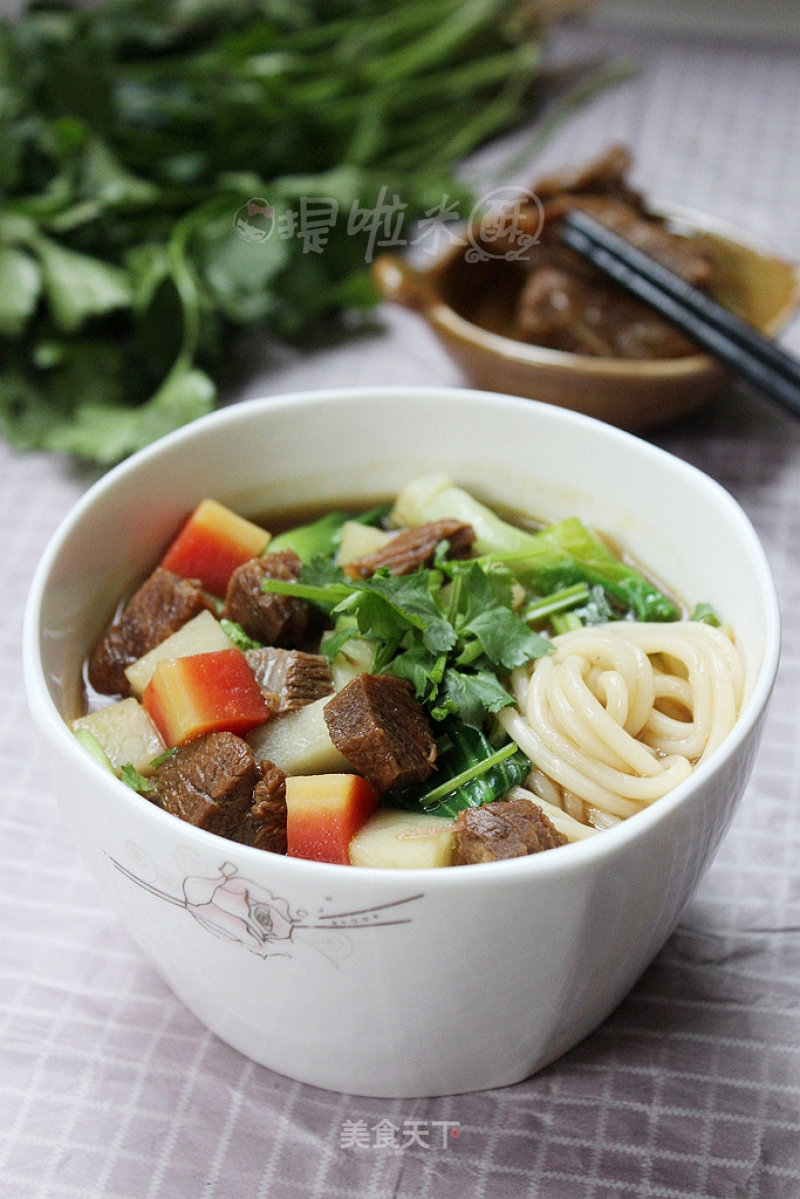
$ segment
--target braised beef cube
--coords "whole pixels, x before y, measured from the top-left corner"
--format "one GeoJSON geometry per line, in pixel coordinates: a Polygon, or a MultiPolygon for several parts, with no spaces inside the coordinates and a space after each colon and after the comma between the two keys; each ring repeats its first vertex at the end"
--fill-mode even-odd
{"type": "Polygon", "coordinates": [[[246,651],[245,656],[257,682],[270,707],[273,716],[296,709],[333,692],[332,674],[328,659],[323,655],[270,646],[246,651]]]}
{"type": "Polygon", "coordinates": [[[445,540],[449,542],[448,558],[461,558],[468,557],[476,535],[470,524],[449,518],[423,524],[414,528],[403,530],[378,550],[353,561],[344,568],[344,573],[353,578],[368,578],[381,568],[387,568],[391,575],[403,575],[414,573],[419,567],[428,565],[432,562],[438,545],[445,540]]]}
{"type": "Polygon", "coordinates": [[[695,344],[647,306],[603,279],[589,276],[575,254],[575,265],[565,253],[547,253],[541,267],[531,272],[521,292],[517,316],[517,334],[520,339],[562,350],[596,356],[641,359],[677,357],[692,353],[696,348],[695,344]]]}
{"type": "Polygon", "coordinates": [[[363,674],[357,676],[330,699],[322,711],[332,741],[359,774],[364,775],[380,793],[412,781],[424,781],[433,770],[437,748],[425,714],[415,698],[411,684],[406,680],[392,676],[363,674]]]}
{"type": "Polygon", "coordinates": [[[124,672],[126,667],[148,652],[198,614],[207,604],[199,581],[180,577],[158,566],[133,595],[119,616],[109,627],[90,655],[88,666],[88,679],[94,689],[103,694],[118,694],[126,696],[131,692],[124,672]]]}
{"type": "Polygon", "coordinates": [[[612,146],[605,154],[583,166],[536,181],[533,189],[539,202],[530,219],[540,222],[536,243],[525,255],[527,278],[520,290],[514,333],[518,339],[561,350],[596,356],[635,359],[664,359],[696,354],[698,345],[646,305],[623,290],[560,242],[564,218],[571,210],[582,210],[696,287],[708,288],[714,272],[714,256],[706,238],[676,233],[662,217],[649,211],[640,193],[631,188],[626,179],[632,162],[625,147],[612,146]]]}
{"type": "MultiPolygon", "coordinates": [[[[559,249],[563,219],[568,213],[577,209],[586,213],[693,285],[702,288],[710,283],[714,269],[714,256],[709,244],[703,237],[677,233],[670,229],[661,217],[620,198],[606,195],[565,194],[547,201],[544,211],[544,223],[539,245],[526,254],[525,262],[535,267],[541,252],[559,249]]],[[[605,276],[596,271],[596,278],[601,281],[605,276]]]]}
{"type": "Polygon", "coordinates": [[[631,307],[619,322],[615,334],[615,352],[618,357],[631,359],[656,359],[677,358],[700,352],[697,343],[685,336],[667,321],[644,305],[637,305],[635,312],[631,307]]]}
{"type": "Polygon", "coordinates": [[[532,854],[567,844],[567,838],[557,830],[538,805],[523,798],[505,801],[501,800],[460,811],[454,826],[455,865],[461,865],[501,860],[532,854]]]}
{"type": "Polygon", "coordinates": [[[638,194],[630,189],[626,178],[632,166],[631,154],[624,146],[616,144],[610,147],[599,156],[585,164],[537,179],[533,189],[540,200],[545,201],[566,193],[576,193],[609,194],[628,197],[633,201],[638,200],[638,194]]]}
{"type": "Polygon", "coordinates": [[[273,853],[285,854],[287,850],[287,840],[286,775],[280,768],[265,759],[257,763],[261,776],[256,785],[250,808],[234,836],[235,840],[273,853]]]}
{"type": "Polygon", "coordinates": [[[691,284],[700,287],[708,283],[713,269],[713,259],[708,245],[700,238],[676,233],[667,227],[662,220],[637,210],[629,204],[610,197],[587,197],[580,198],[576,205],[641,250],[677,274],[691,284]]]}
{"type": "Polygon", "coordinates": [[[597,304],[597,287],[586,282],[561,266],[548,263],[531,273],[521,293],[517,315],[518,333],[521,339],[562,350],[600,356],[611,356],[614,352],[613,338],[615,327],[611,326],[611,338],[606,329],[596,327],[603,318],[602,306],[597,304]]]}
{"type": "Polygon", "coordinates": [[[287,647],[299,646],[305,641],[316,621],[316,613],[304,600],[263,591],[262,584],[265,579],[272,578],[287,581],[297,581],[303,565],[300,559],[291,549],[268,554],[251,560],[234,570],[227,589],[223,616],[241,625],[249,637],[268,645],[287,647]]]}
{"type": "Polygon", "coordinates": [[[156,770],[153,779],[160,804],[165,810],[194,825],[225,837],[233,837],[249,811],[259,776],[252,751],[245,741],[232,733],[223,731],[206,734],[182,745],[156,770]]]}

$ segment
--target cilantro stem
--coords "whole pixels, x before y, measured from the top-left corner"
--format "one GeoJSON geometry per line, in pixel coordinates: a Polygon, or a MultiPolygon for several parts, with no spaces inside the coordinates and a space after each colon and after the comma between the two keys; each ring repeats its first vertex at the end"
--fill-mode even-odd
{"type": "Polygon", "coordinates": [[[458,666],[463,667],[471,664],[479,659],[485,652],[483,645],[479,640],[475,639],[466,646],[458,656],[457,661],[458,666]]]}
{"type": "Polygon", "coordinates": [[[397,603],[386,592],[379,589],[375,577],[370,579],[345,583],[331,582],[322,587],[292,581],[267,578],[261,581],[262,591],[301,598],[322,606],[328,610],[342,612],[354,604],[358,596],[364,593],[369,593],[380,600],[407,624],[420,631],[425,632],[429,621],[408,608],[397,603]]]}
{"type": "Polygon", "coordinates": [[[169,374],[173,375],[189,369],[196,355],[200,342],[201,322],[200,318],[201,302],[198,280],[189,250],[189,245],[193,234],[229,203],[229,196],[224,198],[216,197],[189,210],[178,220],[167,243],[167,253],[171,275],[181,306],[183,326],[180,350],[169,374]]]}
{"type": "Polygon", "coordinates": [[[554,614],[552,618],[552,623],[556,634],[560,634],[576,630],[583,627],[581,620],[573,611],[554,614]]]}
{"type": "Polygon", "coordinates": [[[323,587],[285,580],[266,578],[261,582],[261,587],[264,592],[272,593],[304,599],[308,601],[328,608],[344,602],[352,596],[354,589],[346,584],[331,583],[323,587]]]}
{"type": "Polygon", "coordinates": [[[488,757],[481,760],[451,778],[439,786],[427,792],[421,797],[420,802],[423,808],[427,808],[433,804],[438,802],[457,790],[462,786],[476,778],[480,777],[494,767],[505,761],[518,751],[518,746],[512,741],[488,757]]]}
{"type": "Polygon", "coordinates": [[[529,623],[548,619],[554,614],[570,609],[589,598],[590,592],[589,586],[584,583],[579,583],[563,588],[547,596],[539,598],[529,603],[522,614],[524,619],[529,623]]]}

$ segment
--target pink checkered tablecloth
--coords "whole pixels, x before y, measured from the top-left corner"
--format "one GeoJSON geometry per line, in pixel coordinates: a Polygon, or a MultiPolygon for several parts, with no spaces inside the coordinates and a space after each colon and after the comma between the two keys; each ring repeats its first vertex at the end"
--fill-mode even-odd
{"type": "MultiPolygon", "coordinates": [[[[31,573],[52,529],[91,481],[91,473],[57,457],[18,454],[0,444],[0,548],[4,602],[0,619],[0,939],[0,1194],[18,1199],[398,1199],[645,1199],[799,1199],[800,1188],[800,421],[738,384],[717,403],[650,438],[711,474],[738,498],[763,539],[780,591],[784,622],[784,658],[753,780],[724,845],[673,937],[619,1009],[594,1035],[543,1073],[510,1089],[431,1100],[368,1100],[314,1090],[254,1065],[210,1035],[174,998],[104,906],[63,825],[30,729],[20,676],[20,622],[31,573]]],[[[769,240],[786,257],[800,261],[800,45],[624,30],[597,22],[563,33],[559,50],[627,53],[640,70],[561,125],[531,165],[531,174],[590,157],[613,139],[630,145],[636,157],[636,178],[652,197],[702,208],[769,240]]],[[[254,364],[250,380],[233,398],[311,387],[385,382],[458,384],[463,380],[416,317],[404,311],[385,311],[381,334],[301,355],[288,352],[254,364]]],[[[800,352],[798,324],[785,335],[786,344],[800,352]]]]}

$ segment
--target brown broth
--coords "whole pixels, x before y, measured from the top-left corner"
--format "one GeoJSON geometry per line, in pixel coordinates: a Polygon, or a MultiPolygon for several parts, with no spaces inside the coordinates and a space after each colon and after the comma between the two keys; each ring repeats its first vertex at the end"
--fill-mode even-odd
{"type": "MultiPolygon", "coordinates": [[[[353,518],[374,508],[391,506],[394,497],[384,495],[367,499],[350,497],[325,504],[306,504],[291,506],[248,517],[275,536],[316,520],[333,511],[342,512],[353,518]]],[[[629,554],[615,540],[594,528],[593,533],[602,540],[609,550],[628,565],[637,570],[652,584],[670,597],[680,607],[682,616],[688,614],[688,607],[668,589],[657,577],[629,554]]],[[[67,714],[69,720],[114,702],[117,697],[100,694],[92,688],[87,675],[88,656],[83,665],[83,691],[75,700],[75,710],[67,714]]],[[[492,503],[492,510],[504,520],[530,532],[541,530],[549,523],[511,508],[492,503]]],[[[115,621],[132,593],[145,579],[137,580],[126,595],[121,597],[114,614],[115,621]]],[[[154,559],[152,570],[157,564],[160,559],[154,559]]]]}

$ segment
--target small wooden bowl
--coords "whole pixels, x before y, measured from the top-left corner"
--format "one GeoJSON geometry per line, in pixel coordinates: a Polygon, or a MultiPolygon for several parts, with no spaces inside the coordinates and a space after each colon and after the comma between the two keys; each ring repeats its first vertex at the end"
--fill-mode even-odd
{"type": "MultiPolygon", "coordinates": [[[[521,342],[502,335],[509,324],[523,278],[520,264],[496,256],[470,262],[469,245],[456,244],[427,270],[419,270],[397,255],[382,255],[373,265],[373,279],[384,298],[419,312],[473,387],[532,398],[579,411],[634,432],[690,412],[718,395],[730,381],[730,373],[705,352],[666,360],[627,360],[581,355],[521,342]]],[[[682,208],[660,209],[672,228],[708,239],[716,262],[712,294],[763,333],[775,337],[800,304],[800,272],[796,266],[775,256],[765,246],[723,223],[682,208]]]]}

